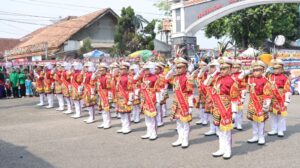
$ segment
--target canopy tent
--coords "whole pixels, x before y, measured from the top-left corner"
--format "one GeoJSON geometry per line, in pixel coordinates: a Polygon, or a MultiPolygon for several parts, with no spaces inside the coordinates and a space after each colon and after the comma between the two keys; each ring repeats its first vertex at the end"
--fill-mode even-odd
{"type": "Polygon", "coordinates": [[[258,55],[259,53],[260,55],[260,51],[250,47],[251,48],[249,48],[240,54],[240,56],[245,57],[254,57],[258,55]]]}
{"type": "Polygon", "coordinates": [[[143,59],[143,61],[145,61],[150,57],[154,56],[153,52],[149,50],[141,50],[137,51],[133,53],[128,56],[130,58],[135,58],[139,57],[143,59]]]}
{"type": "Polygon", "coordinates": [[[102,51],[98,50],[93,50],[93,51],[83,54],[83,57],[86,58],[98,58],[103,57],[107,54],[102,51]]]}

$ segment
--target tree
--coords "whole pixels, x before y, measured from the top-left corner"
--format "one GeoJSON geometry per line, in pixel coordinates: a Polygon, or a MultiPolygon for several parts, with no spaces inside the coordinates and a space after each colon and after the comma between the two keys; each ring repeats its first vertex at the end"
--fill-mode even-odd
{"type": "Polygon", "coordinates": [[[92,51],[93,48],[91,44],[91,39],[89,38],[87,38],[83,40],[83,44],[80,49],[79,51],[79,55],[81,55],[81,56],[86,53],[92,51]]]}
{"type": "Polygon", "coordinates": [[[271,5],[263,5],[242,10],[231,14],[225,17],[213,22],[206,27],[205,31],[206,37],[214,37],[218,39],[224,36],[228,36],[236,42],[237,46],[243,48],[247,48],[250,44],[257,48],[261,46],[266,39],[270,39],[273,41],[277,35],[281,34],[287,37],[288,40],[295,40],[297,37],[297,23],[296,25],[298,8],[297,4],[273,4],[271,5]]]}
{"type": "Polygon", "coordinates": [[[119,19],[116,27],[115,36],[114,41],[115,39],[115,44],[112,51],[116,54],[122,56],[127,55],[135,51],[145,49],[153,50],[154,48],[153,41],[155,37],[154,29],[155,27],[155,21],[151,21],[150,23],[140,15],[135,15],[134,11],[131,7],[127,7],[122,9],[121,16],[119,19]],[[146,24],[146,26],[143,25],[146,24]]]}
{"type": "Polygon", "coordinates": [[[154,3],[154,6],[158,8],[158,10],[163,11],[165,16],[171,16],[171,9],[170,11],[171,7],[171,3],[167,0],[158,0],[157,3],[154,3]]]}

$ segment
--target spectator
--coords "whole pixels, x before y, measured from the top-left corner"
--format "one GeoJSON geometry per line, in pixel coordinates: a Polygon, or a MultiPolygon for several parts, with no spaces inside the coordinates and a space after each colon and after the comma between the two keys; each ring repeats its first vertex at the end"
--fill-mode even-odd
{"type": "Polygon", "coordinates": [[[12,93],[11,89],[12,89],[10,80],[8,79],[6,79],[5,86],[6,94],[7,98],[11,98],[11,93],[12,93]]]}
{"type": "Polygon", "coordinates": [[[5,93],[5,75],[2,67],[0,70],[0,99],[4,98],[6,96],[5,93]]]}
{"type": "Polygon", "coordinates": [[[10,72],[10,79],[9,77],[12,86],[13,96],[14,98],[18,98],[19,97],[18,92],[18,85],[19,83],[18,78],[18,74],[16,70],[16,68],[12,68],[12,72],[10,72]]]}
{"type": "Polygon", "coordinates": [[[25,80],[26,94],[27,97],[32,97],[33,96],[32,85],[32,81],[30,76],[28,75],[26,80],[25,80]]]}
{"type": "Polygon", "coordinates": [[[27,71],[26,69],[22,69],[22,70],[21,72],[19,68],[18,71],[18,77],[19,83],[20,93],[20,97],[24,98],[26,95],[26,91],[25,82],[27,71]]]}

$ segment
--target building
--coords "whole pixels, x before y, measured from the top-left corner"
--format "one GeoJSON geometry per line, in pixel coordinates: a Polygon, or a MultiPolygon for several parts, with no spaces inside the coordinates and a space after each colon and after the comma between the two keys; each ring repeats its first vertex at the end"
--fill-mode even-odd
{"type": "Polygon", "coordinates": [[[20,43],[20,40],[18,39],[4,38],[0,38],[0,60],[4,59],[4,56],[5,50],[10,50],[12,49],[20,43]]]}
{"type": "Polygon", "coordinates": [[[94,49],[98,49],[103,51],[107,51],[113,46],[114,42],[114,34],[116,23],[117,25],[118,16],[111,8],[105,8],[92,13],[85,15],[79,17],[71,16],[64,18],[53,24],[39,29],[27,35],[20,40],[21,42],[15,47],[11,50],[5,52],[8,60],[14,60],[35,61],[54,59],[60,60],[62,59],[75,58],[79,56],[78,52],[84,40],[88,38],[91,40],[91,44],[94,49]]]}

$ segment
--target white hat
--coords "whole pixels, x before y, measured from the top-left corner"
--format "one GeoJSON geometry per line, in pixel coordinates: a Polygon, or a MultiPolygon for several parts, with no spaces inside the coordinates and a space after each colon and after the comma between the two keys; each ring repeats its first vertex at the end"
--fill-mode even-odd
{"type": "Polygon", "coordinates": [[[164,69],[165,65],[165,64],[161,62],[157,62],[156,65],[156,67],[161,67],[159,68],[164,69]]]}
{"type": "Polygon", "coordinates": [[[272,59],[271,62],[272,67],[275,68],[280,68],[284,66],[284,62],[280,59],[279,59],[275,58],[277,59],[272,59]]]}
{"type": "Polygon", "coordinates": [[[251,65],[252,69],[262,68],[266,68],[266,64],[263,62],[259,60],[255,60],[253,61],[252,61],[251,65]]]}
{"type": "Polygon", "coordinates": [[[99,70],[100,68],[104,68],[108,69],[109,68],[107,64],[102,62],[102,64],[101,62],[98,66],[99,70]]]}
{"type": "Polygon", "coordinates": [[[67,63],[69,62],[64,62],[63,65],[65,70],[70,70],[72,65],[73,64],[67,63]]]}
{"type": "Polygon", "coordinates": [[[116,62],[112,62],[114,63],[110,64],[110,68],[119,68],[120,65],[116,62]]]}
{"type": "Polygon", "coordinates": [[[134,64],[130,66],[130,70],[133,70],[135,72],[133,73],[138,73],[139,69],[139,66],[136,64],[134,64]]]}
{"type": "Polygon", "coordinates": [[[177,57],[179,58],[175,58],[174,62],[176,66],[177,67],[182,66],[186,65],[184,66],[188,66],[189,62],[183,58],[181,57],[177,57]]]}
{"type": "Polygon", "coordinates": [[[75,62],[71,65],[73,66],[75,70],[82,70],[82,64],[78,62],[75,62]]]}
{"type": "Polygon", "coordinates": [[[126,62],[122,62],[120,65],[120,68],[125,68],[123,67],[128,68],[130,67],[130,63],[126,62]]]}
{"type": "Polygon", "coordinates": [[[50,70],[54,69],[53,68],[53,65],[49,62],[48,61],[45,65],[46,68],[50,70]]]}
{"type": "Polygon", "coordinates": [[[211,61],[208,65],[209,66],[219,66],[220,65],[218,61],[218,60],[215,59],[211,61]]]}
{"type": "Polygon", "coordinates": [[[232,60],[225,57],[220,57],[218,60],[219,65],[220,63],[220,68],[223,67],[230,67],[232,64],[232,60]]]}

